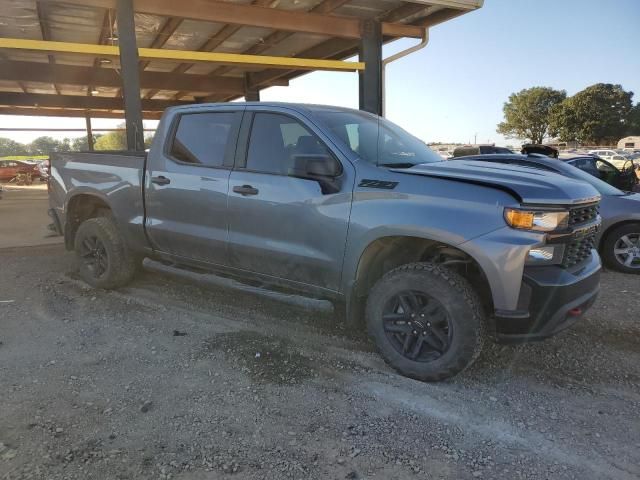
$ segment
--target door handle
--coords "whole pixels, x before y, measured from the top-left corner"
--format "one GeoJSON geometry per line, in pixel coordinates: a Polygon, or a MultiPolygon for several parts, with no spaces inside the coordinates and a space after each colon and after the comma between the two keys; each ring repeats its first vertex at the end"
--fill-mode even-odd
{"type": "Polygon", "coordinates": [[[259,192],[259,190],[250,185],[243,185],[241,186],[237,186],[233,187],[233,192],[238,193],[244,196],[253,195],[257,195],[259,192]]]}
{"type": "Polygon", "coordinates": [[[168,178],[164,176],[156,176],[158,177],[153,177],[151,178],[151,182],[158,185],[165,185],[170,184],[171,180],[168,178]]]}

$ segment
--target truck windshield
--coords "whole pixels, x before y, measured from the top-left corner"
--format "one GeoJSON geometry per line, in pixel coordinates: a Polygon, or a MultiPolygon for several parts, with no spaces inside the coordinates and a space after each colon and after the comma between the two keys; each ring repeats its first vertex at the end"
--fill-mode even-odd
{"type": "Polygon", "coordinates": [[[440,162],[443,159],[420,140],[396,125],[380,117],[363,112],[351,111],[329,111],[322,110],[315,112],[329,129],[349,148],[362,159],[375,165],[400,168],[408,168],[418,164],[440,162]]]}

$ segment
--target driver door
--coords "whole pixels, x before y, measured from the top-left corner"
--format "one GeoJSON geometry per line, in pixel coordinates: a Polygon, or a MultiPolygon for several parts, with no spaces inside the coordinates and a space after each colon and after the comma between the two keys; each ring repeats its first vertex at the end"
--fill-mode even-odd
{"type": "Polygon", "coordinates": [[[339,287],[351,207],[352,193],[355,176],[351,165],[346,159],[338,158],[328,147],[322,133],[288,110],[278,111],[255,107],[251,113],[248,109],[244,116],[235,168],[230,174],[228,207],[230,263],[233,267],[258,274],[336,291],[339,287]],[[327,161],[340,162],[342,174],[335,179],[335,190],[327,191],[315,180],[293,176],[296,160],[310,155],[327,156],[327,161]]]}

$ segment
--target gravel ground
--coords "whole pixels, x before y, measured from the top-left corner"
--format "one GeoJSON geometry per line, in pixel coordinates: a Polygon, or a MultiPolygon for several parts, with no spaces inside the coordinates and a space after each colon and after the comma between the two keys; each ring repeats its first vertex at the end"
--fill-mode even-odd
{"type": "Polygon", "coordinates": [[[387,368],[364,336],[348,334],[335,319],[330,304],[287,295],[257,294],[250,287],[229,288],[230,281],[202,287],[167,275],[144,273],[128,288],[112,292],[92,290],[76,278],[72,256],[58,246],[0,250],[0,479],[40,478],[45,479],[224,479],[228,478],[267,479],[361,478],[622,479],[640,478],[640,277],[605,273],[602,294],[593,310],[574,328],[544,343],[515,347],[489,346],[474,367],[447,383],[425,384],[404,378],[387,368]]]}

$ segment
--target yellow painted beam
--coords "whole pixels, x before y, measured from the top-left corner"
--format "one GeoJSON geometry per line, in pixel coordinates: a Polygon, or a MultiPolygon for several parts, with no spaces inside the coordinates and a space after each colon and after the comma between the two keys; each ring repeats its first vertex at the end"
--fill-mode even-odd
{"type": "MultiPolygon", "coordinates": [[[[349,62],[345,61],[254,55],[161,49],[138,48],[140,59],[157,60],[172,60],[182,62],[202,62],[241,66],[259,66],[273,68],[309,70],[345,71],[357,71],[364,70],[364,62],[349,62]]],[[[106,57],[119,57],[119,51],[117,46],[87,44],[10,38],[0,38],[0,48],[66,53],[106,57]]]]}

